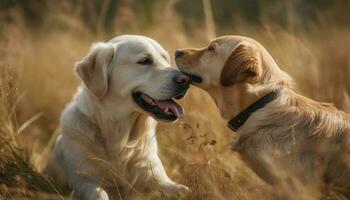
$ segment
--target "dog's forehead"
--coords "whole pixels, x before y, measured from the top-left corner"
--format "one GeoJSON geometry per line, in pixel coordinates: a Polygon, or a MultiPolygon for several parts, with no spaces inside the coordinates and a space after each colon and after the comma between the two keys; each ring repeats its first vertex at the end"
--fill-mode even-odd
{"type": "Polygon", "coordinates": [[[212,43],[216,43],[219,47],[218,52],[221,52],[221,55],[225,58],[232,53],[232,51],[236,46],[242,42],[250,42],[249,38],[248,38],[241,36],[223,36],[217,38],[210,42],[212,43]]]}
{"type": "Polygon", "coordinates": [[[121,41],[118,45],[117,43],[119,49],[123,49],[121,50],[126,51],[129,53],[135,54],[142,53],[149,53],[147,54],[153,53],[154,50],[152,45],[149,42],[140,40],[129,40],[125,41],[121,41]]]}
{"type": "Polygon", "coordinates": [[[210,42],[212,43],[216,43],[220,46],[229,46],[234,45],[240,42],[242,39],[238,37],[223,36],[218,38],[217,38],[210,42]]]}
{"type": "Polygon", "coordinates": [[[114,38],[110,42],[115,44],[117,45],[121,44],[120,47],[130,52],[131,53],[142,53],[155,54],[159,54],[163,57],[168,57],[168,54],[163,48],[160,44],[151,38],[143,36],[133,35],[125,35],[114,38]]]}

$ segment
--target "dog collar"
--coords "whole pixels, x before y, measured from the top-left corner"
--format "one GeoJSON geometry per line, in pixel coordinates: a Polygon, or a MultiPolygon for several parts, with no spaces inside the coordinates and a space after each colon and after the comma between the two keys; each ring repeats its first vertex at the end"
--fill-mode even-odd
{"type": "Polygon", "coordinates": [[[234,131],[237,131],[248,119],[253,113],[259,109],[263,108],[266,105],[280,96],[280,90],[275,90],[271,92],[270,92],[252,104],[229,121],[228,123],[228,127],[234,131]]]}

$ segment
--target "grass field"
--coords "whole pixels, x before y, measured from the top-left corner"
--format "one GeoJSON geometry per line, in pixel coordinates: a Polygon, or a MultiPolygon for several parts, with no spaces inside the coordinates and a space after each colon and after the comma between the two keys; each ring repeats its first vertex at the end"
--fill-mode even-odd
{"type": "MultiPolygon", "coordinates": [[[[111,40],[110,34],[106,34],[97,27],[94,33],[88,30],[76,15],[62,11],[52,12],[48,15],[42,28],[34,30],[25,25],[25,20],[18,10],[13,9],[0,18],[0,150],[0,199],[74,199],[73,195],[60,195],[60,190],[51,179],[40,172],[45,165],[53,145],[53,141],[59,132],[59,117],[61,112],[72,97],[79,83],[78,79],[73,72],[73,64],[87,53],[92,42],[111,40]],[[9,15],[12,20],[6,20],[9,15]]],[[[318,23],[309,25],[307,29],[290,26],[284,27],[267,23],[262,26],[252,26],[243,22],[231,27],[213,29],[209,21],[209,26],[194,24],[190,34],[182,24],[183,19],[176,14],[170,4],[164,7],[164,14],[158,17],[150,27],[127,26],[131,14],[126,7],[112,29],[114,36],[129,33],[146,35],[155,39],[167,49],[172,57],[176,48],[205,45],[209,37],[216,35],[233,34],[245,35],[254,38],[263,44],[276,60],[280,67],[294,77],[295,89],[302,94],[319,101],[332,102],[340,109],[350,113],[349,93],[350,89],[350,26],[340,26],[318,23]]],[[[230,151],[230,144],[235,138],[235,133],[231,132],[221,120],[217,109],[208,95],[193,86],[186,98],[181,101],[186,111],[186,117],[174,124],[159,123],[157,137],[160,148],[160,155],[168,173],[173,179],[190,187],[191,192],[186,199],[235,199],[240,200],[263,199],[273,199],[271,188],[267,185],[245,166],[236,153],[230,151]]],[[[346,199],[341,194],[341,188],[335,188],[331,191],[325,191],[325,199],[346,199]]],[[[99,24],[100,17],[96,16],[96,23],[99,24]]]]}

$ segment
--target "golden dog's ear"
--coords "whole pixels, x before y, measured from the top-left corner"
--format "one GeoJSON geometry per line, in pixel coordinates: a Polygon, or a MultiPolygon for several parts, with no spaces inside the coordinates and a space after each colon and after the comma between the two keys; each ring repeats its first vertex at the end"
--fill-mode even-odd
{"type": "Polygon", "coordinates": [[[246,43],[242,43],[237,45],[231,54],[226,61],[221,72],[220,78],[220,82],[222,86],[230,86],[240,82],[249,83],[253,84],[257,82],[261,76],[262,70],[260,54],[257,47],[251,45],[246,43]]]}
{"type": "Polygon", "coordinates": [[[77,74],[84,84],[90,93],[99,98],[104,97],[108,89],[108,71],[109,65],[112,61],[114,53],[114,49],[111,44],[103,43],[98,43],[93,45],[88,55],[80,61],[75,64],[75,70],[77,74]]]}

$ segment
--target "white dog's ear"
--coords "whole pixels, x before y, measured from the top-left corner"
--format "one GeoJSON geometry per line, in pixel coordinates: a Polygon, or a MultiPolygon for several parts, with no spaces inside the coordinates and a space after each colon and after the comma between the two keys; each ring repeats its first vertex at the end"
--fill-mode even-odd
{"type": "Polygon", "coordinates": [[[105,95],[108,89],[108,69],[109,65],[112,61],[114,53],[114,49],[112,45],[107,43],[95,43],[92,47],[88,55],[80,61],[75,64],[75,70],[77,74],[84,84],[87,89],[96,97],[101,98],[105,95]]]}
{"type": "Polygon", "coordinates": [[[230,86],[242,82],[249,83],[254,84],[252,83],[257,83],[262,73],[262,67],[260,53],[256,46],[246,43],[242,43],[237,45],[233,51],[226,61],[221,72],[220,81],[221,85],[226,86],[230,86]]]}

